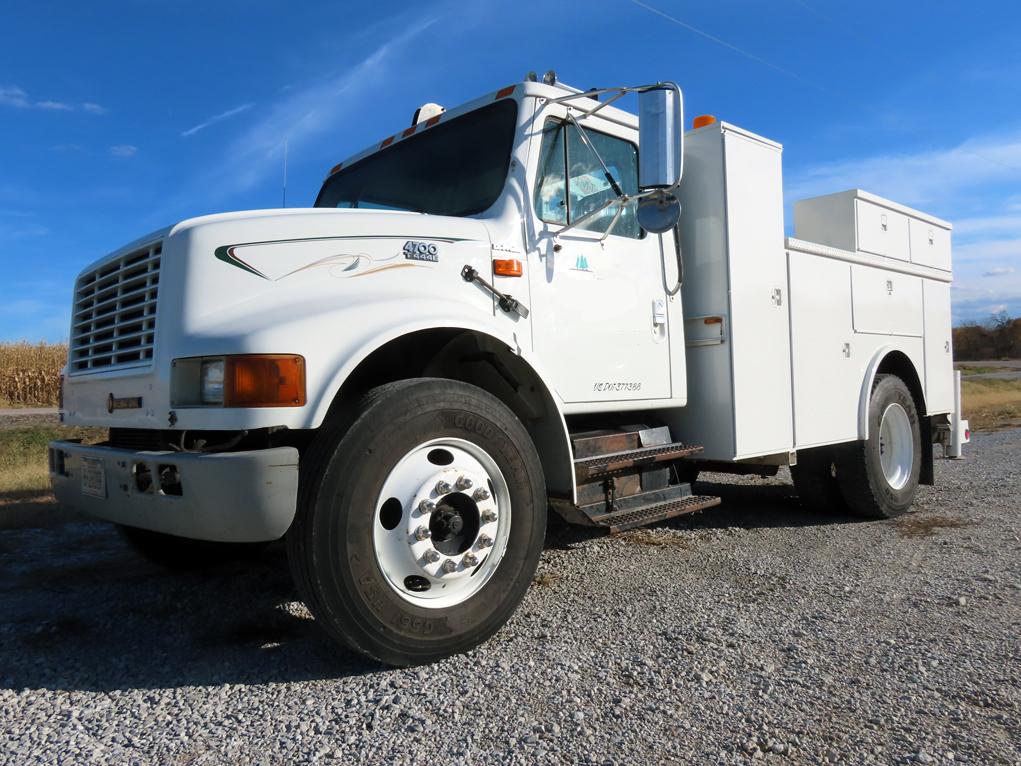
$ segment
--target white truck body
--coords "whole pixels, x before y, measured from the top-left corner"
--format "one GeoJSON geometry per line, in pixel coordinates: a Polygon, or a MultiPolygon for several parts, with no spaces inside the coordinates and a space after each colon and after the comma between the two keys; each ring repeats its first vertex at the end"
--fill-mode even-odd
{"type": "Polygon", "coordinates": [[[674,440],[703,445],[705,466],[771,467],[798,463],[798,452],[868,440],[870,396],[878,375],[898,375],[913,397],[921,428],[922,480],[931,479],[931,441],[942,441],[958,453],[968,428],[956,408],[950,336],[951,224],[856,189],[795,203],[795,238],[784,238],[781,145],[723,121],[685,133],[679,235],[644,233],[623,204],[619,227],[563,228],[572,207],[605,193],[599,172],[575,173],[582,154],[569,122],[578,118],[608,156],[607,174],[637,184],[638,117],[560,85],[525,81],[432,117],[385,139],[332,170],[319,200],[328,199],[330,179],[414,145],[462,119],[493,120],[507,146],[496,191],[483,209],[463,215],[326,207],[229,213],[186,220],[113,252],[77,276],[61,416],[64,423],[113,428],[108,445],[52,444],[51,474],[58,499],[120,524],[219,542],[272,540],[288,532],[299,506],[299,456],[350,388],[418,375],[466,381],[495,395],[522,421],[541,460],[546,492],[560,504],[580,505],[574,435],[584,423],[649,421],[667,426],[674,440]],[[289,354],[304,360],[304,397],[292,406],[229,407],[204,402],[198,394],[199,359],[249,354],[289,354]],[[528,309],[507,311],[493,293],[461,277],[468,266],[528,309]],[[158,477],[171,468],[174,491],[136,481],[139,470],[158,477]],[[238,435],[218,451],[193,441],[196,434],[238,435]],[[558,193],[557,151],[562,151],[563,189],[558,193]],[[519,270],[503,276],[494,264],[507,261],[519,270]]]}

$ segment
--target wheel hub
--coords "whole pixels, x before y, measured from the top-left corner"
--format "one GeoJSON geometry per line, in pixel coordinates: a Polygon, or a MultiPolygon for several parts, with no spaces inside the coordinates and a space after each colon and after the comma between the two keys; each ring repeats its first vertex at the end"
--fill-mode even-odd
{"type": "Polygon", "coordinates": [[[426,607],[442,607],[463,601],[478,591],[496,569],[506,550],[509,535],[510,507],[509,488],[494,460],[475,444],[458,439],[433,440],[409,452],[392,470],[384,484],[377,505],[373,539],[377,561],[390,586],[405,599],[426,607]],[[380,509],[388,502],[398,502],[403,510],[399,522],[387,526],[380,509]],[[433,457],[439,450],[445,454],[440,466],[433,457]]]}

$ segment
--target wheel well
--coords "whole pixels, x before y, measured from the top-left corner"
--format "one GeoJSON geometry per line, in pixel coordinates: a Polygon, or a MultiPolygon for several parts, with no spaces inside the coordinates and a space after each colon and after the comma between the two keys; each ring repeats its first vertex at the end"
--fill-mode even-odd
{"type": "Polygon", "coordinates": [[[899,351],[892,351],[883,358],[876,370],[876,374],[890,374],[895,375],[903,381],[910,391],[920,418],[924,418],[926,414],[924,395],[921,383],[913,364],[905,354],[899,351]]]}
{"type": "Polygon", "coordinates": [[[543,465],[548,490],[552,493],[572,496],[574,484],[570,449],[563,420],[551,393],[535,370],[503,342],[482,333],[456,328],[435,328],[410,333],[388,342],[368,355],[345,380],[331,404],[329,418],[372,388],[393,381],[419,377],[442,377],[476,385],[494,395],[512,410],[528,430],[543,465]]]}
{"type": "Polygon", "coordinates": [[[931,422],[927,415],[923,389],[914,365],[906,355],[899,351],[892,351],[881,360],[875,374],[890,374],[895,375],[903,381],[908,388],[918,412],[922,446],[922,461],[920,483],[930,485],[934,483],[934,470],[932,450],[931,446],[932,440],[931,422]]]}

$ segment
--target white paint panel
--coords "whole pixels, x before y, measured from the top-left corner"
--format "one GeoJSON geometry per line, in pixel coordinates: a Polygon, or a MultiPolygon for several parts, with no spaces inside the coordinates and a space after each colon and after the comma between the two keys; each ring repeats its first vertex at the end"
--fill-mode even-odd
{"type": "Polygon", "coordinates": [[[950,271],[951,267],[951,235],[950,231],[928,222],[916,219],[910,219],[909,225],[910,237],[911,259],[914,263],[950,271]]]}
{"type": "Polygon", "coordinates": [[[910,260],[910,248],[908,218],[902,214],[862,200],[856,200],[858,249],[868,252],[907,261],[910,260]]]}
{"type": "Polygon", "coordinates": [[[954,404],[954,378],[952,360],[951,307],[950,294],[950,285],[925,279],[923,286],[924,296],[924,319],[925,387],[928,414],[951,412],[954,404]]]}
{"type": "Polygon", "coordinates": [[[781,154],[774,146],[729,131],[724,134],[725,146],[731,325],[733,329],[731,352],[734,395],[736,449],[737,457],[787,451],[793,446],[792,407],[786,260],[783,241],[783,214],[781,154]]]}
{"type": "Polygon", "coordinates": [[[851,266],[843,262],[791,250],[789,254],[795,441],[798,448],[853,440],[857,438],[857,412],[864,361],[854,353],[853,343],[851,285],[851,266]]]}
{"type": "Polygon", "coordinates": [[[892,272],[887,270],[855,264],[851,266],[853,306],[853,325],[856,332],[921,337],[923,332],[922,278],[892,272]]]}

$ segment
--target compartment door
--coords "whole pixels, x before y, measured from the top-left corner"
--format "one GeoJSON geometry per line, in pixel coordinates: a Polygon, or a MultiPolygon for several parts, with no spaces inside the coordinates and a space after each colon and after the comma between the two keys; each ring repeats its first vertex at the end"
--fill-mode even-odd
{"type": "Polygon", "coordinates": [[[852,278],[854,328],[856,332],[865,333],[921,337],[923,332],[922,279],[878,268],[855,264],[851,266],[852,278]]]}
{"type": "Polygon", "coordinates": [[[951,269],[951,233],[947,230],[917,219],[911,219],[909,228],[910,232],[911,260],[915,263],[948,271],[951,269]]]}
{"type": "Polygon", "coordinates": [[[788,451],[793,447],[792,407],[786,258],[783,241],[783,208],[780,152],[760,142],[733,132],[725,132],[725,144],[731,335],[736,458],[788,451]]]}
{"type": "Polygon", "coordinates": [[[910,250],[908,218],[901,214],[862,200],[856,200],[857,234],[858,248],[862,251],[906,261],[910,260],[910,250]]]}
{"type": "Polygon", "coordinates": [[[857,412],[861,383],[859,364],[850,357],[853,337],[850,264],[795,251],[788,253],[790,276],[794,414],[796,448],[802,448],[857,439],[857,412]]]}
{"type": "Polygon", "coordinates": [[[954,387],[952,355],[950,284],[924,279],[924,324],[925,336],[924,341],[926,406],[929,414],[952,412],[954,387]]]}

